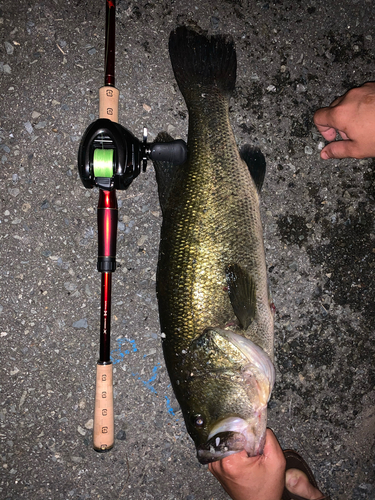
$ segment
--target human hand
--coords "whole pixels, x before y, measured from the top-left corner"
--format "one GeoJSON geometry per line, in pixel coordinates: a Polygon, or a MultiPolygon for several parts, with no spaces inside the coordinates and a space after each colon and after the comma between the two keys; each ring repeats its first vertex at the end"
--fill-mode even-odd
{"type": "Polygon", "coordinates": [[[344,95],[338,98],[328,107],[317,110],[314,116],[314,122],[319,131],[325,139],[332,142],[323,148],[320,154],[322,159],[354,157],[359,158],[375,157],[375,82],[369,82],[360,87],[351,89],[344,95]],[[344,141],[335,141],[337,131],[344,141]]]}
{"type": "Polygon", "coordinates": [[[215,462],[209,464],[209,470],[213,474],[233,500],[280,500],[282,495],[285,482],[285,457],[273,432],[267,428],[266,439],[263,455],[248,458],[246,451],[231,455],[219,461],[215,462]]]}

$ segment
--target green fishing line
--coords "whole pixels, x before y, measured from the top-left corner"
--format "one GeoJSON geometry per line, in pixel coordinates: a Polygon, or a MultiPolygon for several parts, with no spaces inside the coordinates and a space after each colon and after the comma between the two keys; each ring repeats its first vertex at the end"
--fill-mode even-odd
{"type": "Polygon", "coordinates": [[[94,177],[111,178],[113,175],[113,159],[114,149],[95,149],[94,152],[93,161],[94,177]]]}

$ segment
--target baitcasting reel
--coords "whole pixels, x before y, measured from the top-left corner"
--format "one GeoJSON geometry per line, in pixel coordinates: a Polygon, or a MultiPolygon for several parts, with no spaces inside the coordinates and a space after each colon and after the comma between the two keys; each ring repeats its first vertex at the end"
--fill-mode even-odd
{"type": "Polygon", "coordinates": [[[139,175],[141,168],[146,172],[147,160],[168,161],[174,166],[184,163],[187,157],[187,146],[183,140],[161,143],[147,143],[147,129],[144,129],[143,142],[139,141],[132,133],[119,124],[108,119],[101,118],[92,123],[86,130],[80,145],[78,155],[78,169],[83,185],[88,188],[98,187],[106,191],[127,189],[133,180],[139,175]]]}

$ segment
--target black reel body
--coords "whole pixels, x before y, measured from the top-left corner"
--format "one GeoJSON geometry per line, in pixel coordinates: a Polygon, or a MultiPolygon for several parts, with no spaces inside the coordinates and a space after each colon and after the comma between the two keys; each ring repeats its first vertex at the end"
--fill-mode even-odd
{"type": "Polygon", "coordinates": [[[87,188],[99,187],[104,190],[125,190],[140,173],[142,167],[145,172],[148,159],[160,161],[167,161],[174,165],[182,164],[186,161],[187,155],[186,143],[180,140],[164,143],[158,143],[146,144],[147,137],[145,133],[142,143],[132,133],[119,124],[108,119],[98,119],[87,128],[83,136],[78,153],[78,166],[79,174],[83,184],[87,188]],[[95,150],[104,150],[108,153],[100,156],[106,157],[106,166],[99,168],[95,164],[100,162],[95,159],[95,150]]]}
{"type": "Polygon", "coordinates": [[[98,119],[87,128],[81,142],[78,154],[78,166],[79,172],[83,185],[87,188],[92,188],[95,186],[105,190],[110,190],[114,189],[125,190],[131,183],[134,178],[138,176],[140,172],[141,152],[141,143],[127,130],[119,124],[108,119],[98,119]],[[103,176],[95,176],[94,165],[94,151],[97,149],[113,150],[113,156],[111,177],[103,176]]]}

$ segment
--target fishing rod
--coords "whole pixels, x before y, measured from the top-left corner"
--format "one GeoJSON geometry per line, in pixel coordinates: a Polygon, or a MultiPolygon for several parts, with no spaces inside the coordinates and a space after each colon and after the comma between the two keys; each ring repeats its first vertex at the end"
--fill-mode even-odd
{"type": "Polygon", "coordinates": [[[115,30],[116,0],[106,0],[105,51],[105,71],[104,86],[99,89],[99,119],[89,125],[82,138],[78,153],[78,170],[83,186],[89,189],[99,188],[99,198],[97,210],[98,234],[98,252],[97,269],[101,274],[101,293],[99,358],[97,362],[93,435],[93,448],[100,452],[109,451],[114,444],[113,366],[110,355],[111,296],[112,290],[112,274],[116,269],[116,252],[118,213],[116,190],[126,190],[141,171],[146,172],[147,160],[168,161],[172,166],[184,163],[187,157],[187,149],[184,141],[178,140],[166,143],[147,143],[147,129],[144,127],[143,140],[139,141],[133,134],[118,123],[119,91],[115,86],[115,30]]]}

